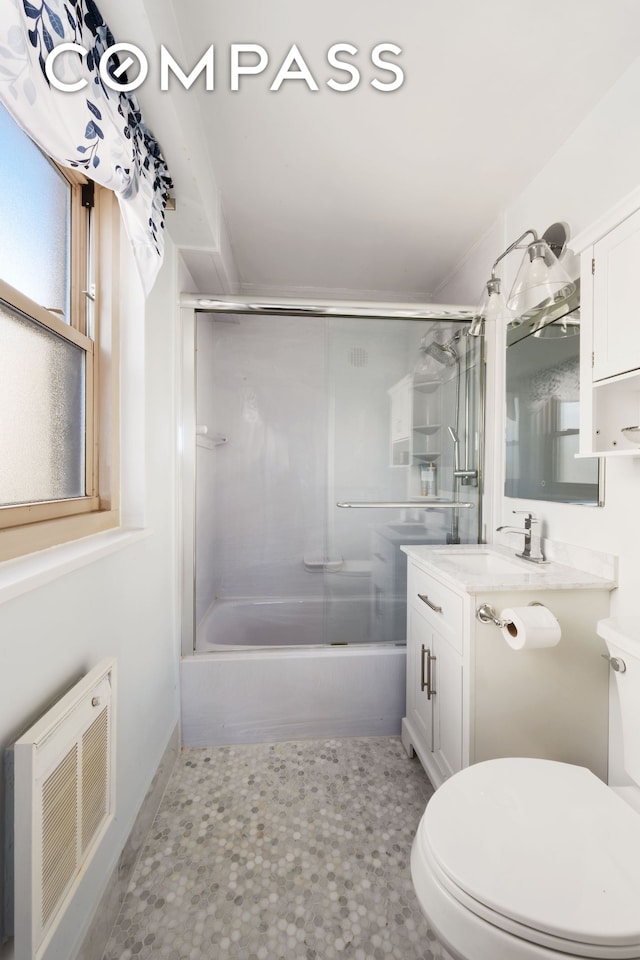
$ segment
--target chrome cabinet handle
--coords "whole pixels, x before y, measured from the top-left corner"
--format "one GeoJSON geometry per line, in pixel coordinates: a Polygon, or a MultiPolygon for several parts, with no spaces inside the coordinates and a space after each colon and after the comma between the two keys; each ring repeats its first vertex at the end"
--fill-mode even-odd
{"type": "Polygon", "coordinates": [[[435,604],[430,600],[426,594],[419,594],[418,592],[418,597],[431,609],[435,612],[440,614],[444,613],[442,607],[435,604]]]}
{"type": "Polygon", "coordinates": [[[432,685],[433,681],[432,674],[432,663],[436,661],[436,657],[431,655],[430,650],[423,644],[421,648],[421,690],[423,693],[426,688],[427,694],[428,701],[436,692],[432,685]],[[425,677],[425,653],[426,655],[426,680],[425,677]]]}
{"type": "Polygon", "coordinates": [[[433,688],[432,665],[436,660],[436,657],[431,655],[429,650],[427,652],[427,699],[430,700],[433,694],[434,696],[437,691],[433,688]]]}

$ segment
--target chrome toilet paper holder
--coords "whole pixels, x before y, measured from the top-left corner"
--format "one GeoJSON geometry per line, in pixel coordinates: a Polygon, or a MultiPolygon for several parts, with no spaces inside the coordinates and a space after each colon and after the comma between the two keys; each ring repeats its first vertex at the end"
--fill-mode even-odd
{"type": "MultiPolygon", "coordinates": [[[[493,623],[498,627],[502,629],[508,626],[512,621],[499,618],[494,607],[488,603],[482,603],[476,610],[476,617],[480,622],[487,623],[493,623]]],[[[531,601],[527,606],[545,606],[540,601],[531,601]]]]}

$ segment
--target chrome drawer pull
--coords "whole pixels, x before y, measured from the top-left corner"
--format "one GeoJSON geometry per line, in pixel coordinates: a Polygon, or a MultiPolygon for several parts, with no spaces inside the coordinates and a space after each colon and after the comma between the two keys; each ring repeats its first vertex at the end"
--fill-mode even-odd
{"type": "Polygon", "coordinates": [[[443,613],[442,607],[435,604],[430,600],[426,594],[418,594],[419,599],[420,599],[435,612],[441,614],[443,613]]]}
{"type": "Polygon", "coordinates": [[[436,656],[432,656],[429,649],[423,644],[421,648],[421,691],[427,690],[427,698],[429,701],[436,691],[432,686],[432,663],[436,661],[436,656]],[[425,678],[425,653],[426,655],[426,681],[425,678]]]}
{"type": "Polygon", "coordinates": [[[436,694],[436,690],[433,688],[432,665],[436,660],[436,656],[432,656],[428,650],[427,652],[427,699],[430,700],[432,696],[436,694]]]}

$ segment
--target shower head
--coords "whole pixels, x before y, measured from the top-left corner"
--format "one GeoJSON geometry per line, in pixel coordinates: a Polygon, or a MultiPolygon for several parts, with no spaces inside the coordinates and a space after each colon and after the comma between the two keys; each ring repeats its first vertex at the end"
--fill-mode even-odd
{"type": "Polygon", "coordinates": [[[427,344],[421,347],[424,353],[443,365],[450,366],[457,362],[459,358],[454,345],[458,338],[457,334],[444,344],[434,340],[427,344]]]}

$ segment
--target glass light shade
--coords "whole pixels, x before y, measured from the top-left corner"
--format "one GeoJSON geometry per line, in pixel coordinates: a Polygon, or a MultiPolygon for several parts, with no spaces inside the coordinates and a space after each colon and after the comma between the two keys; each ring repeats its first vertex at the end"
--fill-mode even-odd
{"type": "Polygon", "coordinates": [[[575,290],[575,285],[546,242],[541,240],[533,243],[528,246],[507,302],[508,308],[519,317],[532,311],[545,308],[568,299],[575,290]]]}
{"type": "Polygon", "coordinates": [[[514,321],[514,314],[508,309],[504,296],[501,291],[501,282],[498,278],[492,277],[485,286],[483,295],[468,331],[469,336],[480,336],[484,331],[484,321],[493,322],[500,320],[514,321]]]}
{"type": "Polygon", "coordinates": [[[551,322],[545,325],[533,333],[534,337],[540,339],[563,339],[574,336],[579,335],[580,331],[580,323],[579,319],[574,319],[565,318],[551,322]]]}

